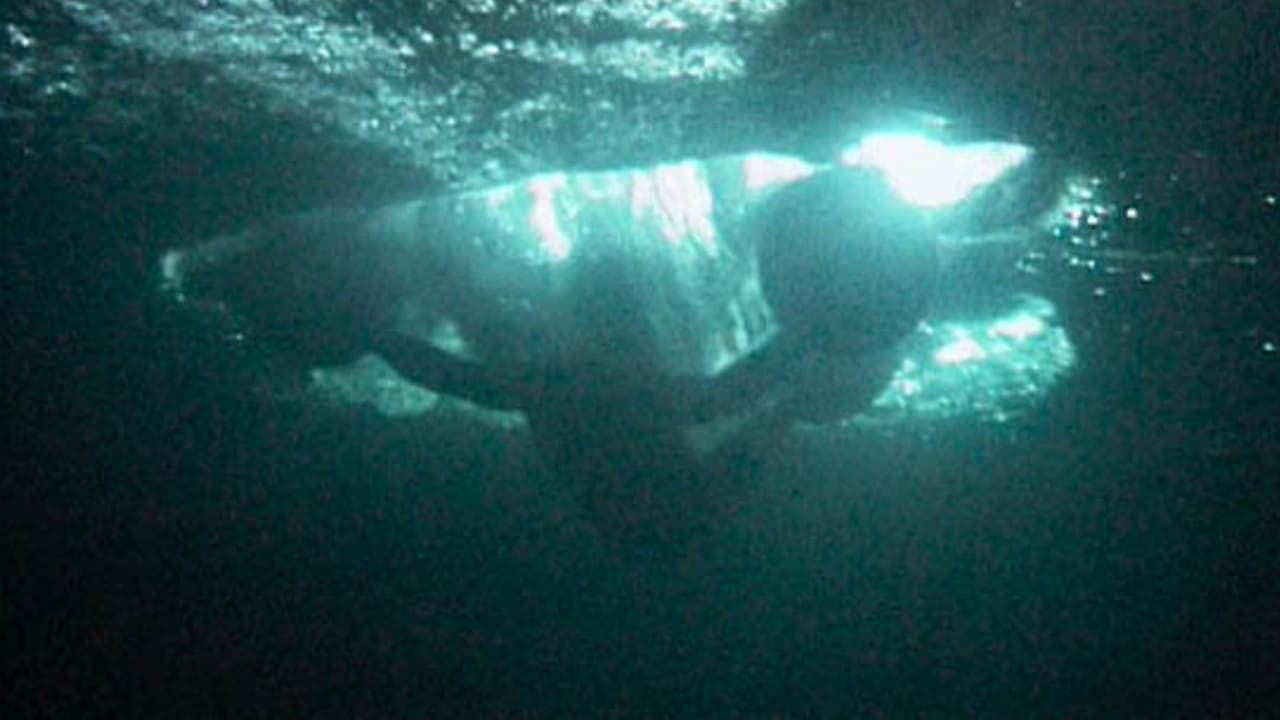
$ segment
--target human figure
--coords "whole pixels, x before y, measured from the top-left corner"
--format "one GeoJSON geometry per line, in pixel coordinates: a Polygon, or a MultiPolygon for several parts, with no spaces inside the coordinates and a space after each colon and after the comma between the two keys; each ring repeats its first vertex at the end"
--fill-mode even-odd
{"type": "Polygon", "coordinates": [[[547,174],[496,187],[358,213],[311,215],[283,220],[228,238],[168,254],[164,274],[178,292],[221,299],[243,313],[260,334],[316,365],[375,351],[411,382],[493,408],[523,411],[545,459],[579,487],[594,524],[612,534],[674,541],[716,514],[742,466],[763,455],[793,423],[845,417],[866,406],[887,383],[896,364],[895,346],[922,320],[938,278],[939,216],[905,202],[878,167],[854,164],[814,165],[786,155],[748,154],[620,171],[547,174]]]}

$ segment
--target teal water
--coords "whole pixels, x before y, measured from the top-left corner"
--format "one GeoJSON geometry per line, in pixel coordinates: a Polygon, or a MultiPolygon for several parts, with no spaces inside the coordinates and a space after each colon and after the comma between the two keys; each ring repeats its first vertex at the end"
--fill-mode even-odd
{"type": "Polygon", "coordinates": [[[1024,3],[1020,9],[863,3],[678,3],[660,13],[644,3],[374,3],[33,3],[3,11],[4,277],[9,453],[3,471],[6,716],[789,717],[1264,716],[1276,694],[1276,420],[1277,414],[1276,195],[1274,12],[1262,3],[1144,14],[1101,3],[1024,3]],[[154,264],[162,250],[288,212],[390,202],[556,167],[598,167],[759,147],[813,155],[846,141],[849,127],[910,111],[956,116],[977,135],[1011,136],[1052,153],[1097,190],[1096,217],[999,262],[989,277],[1052,300],[1078,359],[1071,373],[1016,421],[830,427],[796,434],[758,469],[741,515],[675,553],[622,552],[598,540],[520,431],[445,410],[408,419],[310,402],[273,353],[211,317],[175,309],[158,290],[154,264]]]}

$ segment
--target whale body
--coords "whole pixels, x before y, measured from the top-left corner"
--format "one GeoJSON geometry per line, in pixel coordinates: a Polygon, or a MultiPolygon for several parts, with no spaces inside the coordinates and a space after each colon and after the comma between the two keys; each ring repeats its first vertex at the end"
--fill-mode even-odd
{"type": "MultiPolygon", "coordinates": [[[[582,484],[594,516],[612,519],[641,507],[642,523],[603,521],[604,527],[690,527],[690,514],[672,508],[705,508],[725,467],[743,456],[744,443],[770,444],[794,422],[832,420],[865,408],[894,373],[896,344],[922,319],[937,273],[936,241],[961,217],[973,217],[972,208],[914,204],[898,185],[880,144],[876,152],[844,153],[838,162],[818,164],[782,154],[752,153],[609,171],[542,174],[498,186],[359,211],[317,213],[281,218],[239,233],[167,252],[161,264],[165,287],[180,299],[220,304],[243,318],[255,333],[306,366],[342,363],[375,351],[412,382],[488,406],[524,412],[546,458],[582,484]]],[[[971,183],[981,191],[1018,162],[971,183]]]]}

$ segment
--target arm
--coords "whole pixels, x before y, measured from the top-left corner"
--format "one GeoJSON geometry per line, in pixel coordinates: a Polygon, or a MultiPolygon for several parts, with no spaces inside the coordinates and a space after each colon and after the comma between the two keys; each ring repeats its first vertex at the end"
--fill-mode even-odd
{"type": "Polygon", "coordinates": [[[389,331],[375,335],[371,349],[377,353],[404,377],[414,383],[434,391],[447,394],[498,410],[522,410],[526,407],[530,390],[514,376],[481,364],[464,360],[422,341],[413,339],[399,333],[389,331]]]}

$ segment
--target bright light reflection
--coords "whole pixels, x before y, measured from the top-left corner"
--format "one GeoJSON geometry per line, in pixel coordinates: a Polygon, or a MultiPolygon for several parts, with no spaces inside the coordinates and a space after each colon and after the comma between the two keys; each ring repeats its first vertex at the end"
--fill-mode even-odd
{"type": "Polygon", "coordinates": [[[982,360],[987,356],[981,345],[967,335],[961,335],[933,353],[934,363],[940,366],[955,365],[982,360]]]}
{"type": "Polygon", "coordinates": [[[919,134],[899,133],[875,133],[863,137],[860,143],[845,150],[839,159],[843,166],[871,168],[882,172],[893,189],[904,201],[923,208],[936,209],[958,204],[976,190],[993,182],[1007,171],[1021,164],[1030,157],[1031,149],[1020,144],[995,142],[972,143],[948,146],[919,134]]]}
{"type": "Polygon", "coordinates": [[[995,322],[989,327],[987,332],[988,336],[993,338],[1004,337],[1016,340],[1025,340],[1037,336],[1045,331],[1046,325],[1044,319],[1033,315],[1021,314],[1014,317],[995,322]]]}
{"type": "Polygon", "coordinates": [[[999,315],[966,321],[950,321],[924,326],[906,342],[905,357],[889,387],[874,401],[872,407],[853,421],[863,424],[882,424],[913,420],[926,421],[972,419],[1004,422],[1028,410],[1065,376],[1075,363],[1075,350],[1064,329],[1055,323],[1056,309],[1048,300],[1034,296],[1015,297],[1008,311],[999,315]]]}

